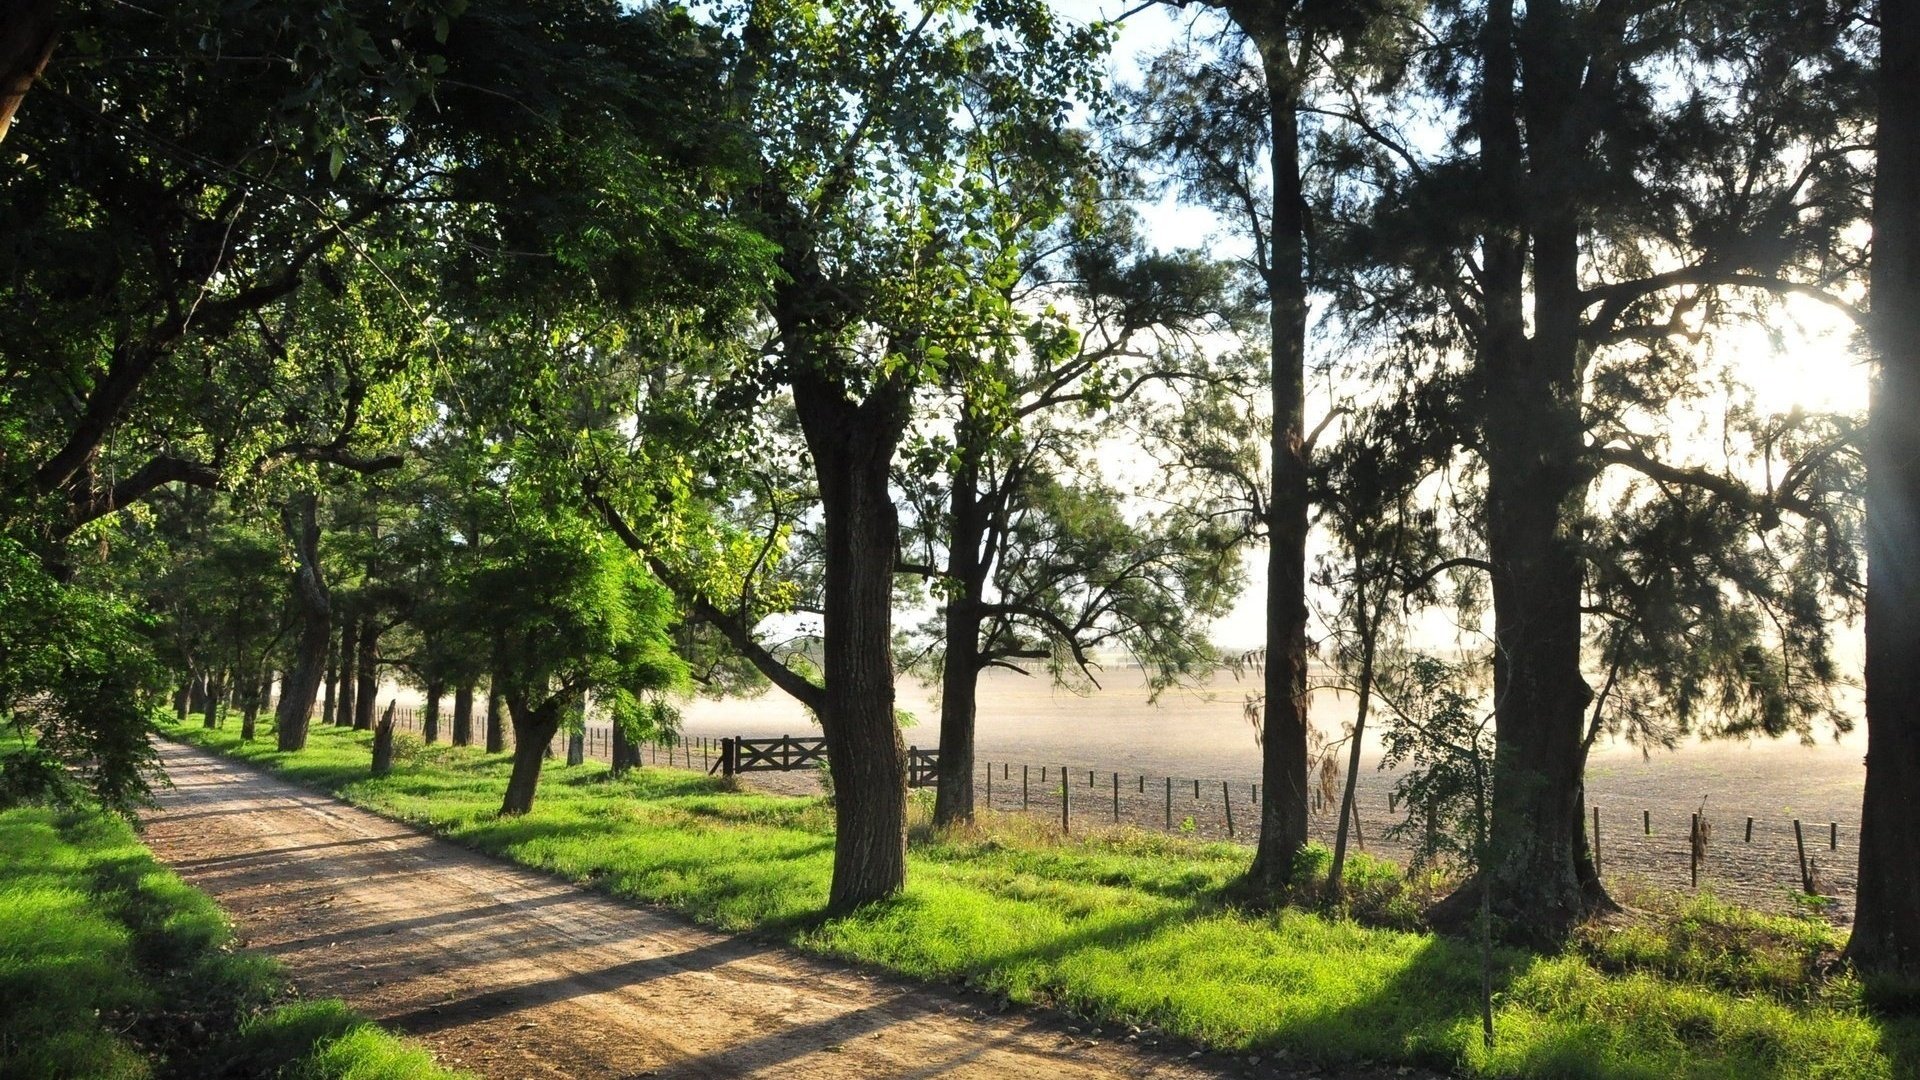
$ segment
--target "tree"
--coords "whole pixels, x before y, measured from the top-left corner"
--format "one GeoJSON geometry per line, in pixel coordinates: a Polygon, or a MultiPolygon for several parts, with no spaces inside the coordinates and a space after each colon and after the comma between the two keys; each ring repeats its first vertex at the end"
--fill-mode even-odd
{"type": "Polygon", "coordinates": [[[647,736],[662,713],[648,705],[645,695],[674,689],[685,682],[685,665],[675,656],[668,628],[674,614],[672,595],[650,577],[635,555],[615,545],[602,532],[576,516],[518,516],[481,563],[459,581],[473,616],[498,629],[494,690],[508,706],[515,737],[512,771],[500,813],[517,815],[532,809],[545,751],[571,708],[588,693],[633,735],[647,736]]]}
{"type": "Polygon", "coordinates": [[[328,663],[333,621],[332,603],[320,561],[316,495],[308,491],[295,494],[282,509],[283,528],[294,558],[293,593],[300,623],[290,666],[286,669],[276,714],[277,748],[284,752],[297,751],[305,747],[310,715],[328,663]]]}
{"type": "Polygon", "coordinates": [[[1913,858],[1912,839],[1920,828],[1920,431],[1912,421],[1920,412],[1920,125],[1905,94],[1920,91],[1920,15],[1908,4],[1882,3],[1880,9],[1879,119],[1874,194],[1870,333],[1875,366],[1867,448],[1866,714],[1868,729],[1867,771],[1860,839],[1859,890],[1847,957],[1863,970],[1920,978],[1920,869],[1913,858]]]}
{"type": "MultiPolygon", "coordinates": [[[[1352,242],[1399,261],[1393,276],[1359,275],[1353,306],[1390,310],[1432,366],[1424,377],[1454,385],[1464,444],[1484,471],[1484,486],[1457,509],[1485,547],[1453,564],[1486,573],[1492,593],[1497,746],[1490,856],[1472,882],[1432,914],[1441,923],[1469,921],[1487,888],[1507,934],[1520,941],[1551,945],[1584,913],[1609,903],[1584,849],[1582,780],[1595,694],[1583,676],[1584,617],[1608,577],[1593,570],[1616,545],[1610,526],[1634,515],[1594,509],[1603,473],[1630,486],[1629,502],[1668,519],[1712,502],[1753,545],[1790,515],[1804,522],[1787,548],[1786,570],[1844,595],[1849,575],[1848,441],[1831,441],[1784,461],[1788,446],[1745,424],[1746,462],[1771,461],[1771,472],[1666,460],[1675,448],[1665,423],[1642,420],[1704,396],[1700,340],[1781,295],[1824,295],[1858,265],[1844,235],[1859,206],[1857,48],[1843,28],[1789,5],[1577,3],[1497,1],[1442,11],[1441,49],[1424,58],[1428,99],[1462,108],[1449,152],[1429,160],[1392,124],[1354,122],[1393,170],[1352,242]],[[1693,72],[1677,99],[1658,92],[1675,71],[1693,72]]],[[[1818,680],[1825,638],[1821,592],[1790,585],[1740,597],[1791,624],[1776,636],[1749,621],[1738,650],[1818,680]],[[1798,602],[1769,609],[1776,594],[1798,602]]],[[[1802,730],[1817,699],[1779,679],[1749,697],[1727,693],[1727,729],[1802,730]]],[[[1661,562],[1699,558],[1707,572],[1729,533],[1716,527],[1691,555],[1668,549],[1661,562]]],[[[1693,645],[1729,624],[1709,618],[1713,630],[1664,639],[1693,645]]],[[[1739,574],[1718,575],[1738,595],[1739,574]]]]}

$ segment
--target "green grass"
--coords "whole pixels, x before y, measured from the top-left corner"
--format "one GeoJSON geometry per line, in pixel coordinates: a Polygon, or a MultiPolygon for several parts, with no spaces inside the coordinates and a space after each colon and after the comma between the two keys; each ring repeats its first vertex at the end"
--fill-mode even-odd
{"type": "MultiPolygon", "coordinates": [[[[1480,1045],[1477,952],[1452,939],[1294,910],[1259,915],[1234,908],[1229,886],[1246,867],[1247,850],[1129,830],[1065,839],[1025,817],[994,815],[983,829],[944,838],[917,824],[905,894],[846,918],[821,917],[831,869],[831,814],[821,800],[726,792],[718,782],[677,770],[642,769],[617,782],[597,762],[571,769],[550,762],[533,814],[505,820],[495,816],[508,768],[505,757],[410,744],[390,778],[370,780],[366,734],[316,726],[309,749],[291,756],[192,724],[174,733],[476,847],[616,894],[670,906],[719,929],[768,932],[811,952],[877,965],[920,979],[956,981],[1015,1001],[1052,1004],[1114,1029],[1127,1023],[1233,1052],[1287,1053],[1328,1064],[1363,1060],[1419,1064],[1490,1077],[1905,1078],[1920,1076],[1920,1020],[1874,1015],[1852,979],[1822,977],[1807,958],[1831,949],[1831,932],[1808,920],[1770,920],[1714,904],[1585,936],[1561,956],[1497,953],[1496,1048],[1480,1045]]],[[[1364,860],[1354,871],[1362,892],[1389,921],[1405,914],[1391,869],[1364,860]]]]}
{"type": "Polygon", "coordinates": [[[214,903],[154,861],[124,820],[102,814],[21,808],[0,812],[0,1075],[15,1080],[66,1078],[121,1080],[154,1077],[275,1077],[287,1080],[435,1080],[458,1076],[434,1066],[429,1056],[355,1016],[337,1001],[286,1004],[285,978],[271,960],[235,951],[229,923],[214,903]]]}

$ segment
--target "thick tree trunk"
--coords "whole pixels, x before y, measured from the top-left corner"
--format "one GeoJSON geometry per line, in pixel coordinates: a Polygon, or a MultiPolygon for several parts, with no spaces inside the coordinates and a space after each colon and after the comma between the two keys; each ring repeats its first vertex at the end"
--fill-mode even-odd
{"type": "Polygon", "coordinates": [[[947,649],[942,676],[941,717],[934,823],[941,828],[972,822],[974,815],[974,786],[973,782],[978,680],[980,671],[979,652],[980,617],[968,613],[974,605],[957,600],[951,603],[945,617],[947,649]]]}
{"type": "Polygon", "coordinates": [[[1881,5],[1882,62],[1871,281],[1872,337],[1877,364],[1870,405],[1867,466],[1866,708],[1868,743],[1855,921],[1845,955],[1862,970],[1920,980],[1920,857],[1916,857],[1915,838],[1920,836],[1920,422],[1920,221],[1920,117],[1911,104],[1920,87],[1920,15],[1910,3],[1881,5]]]}
{"type": "Polygon", "coordinates": [[[423,713],[422,732],[423,741],[428,744],[437,743],[439,736],[440,701],[444,691],[444,682],[436,677],[431,677],[427,680],[423,713]]]}
{"type": "Polygon", "coordinates": [[[191,681],[182,684],[176,692],[174,698],[174,708],[178,722],[184,723],[189,713],[189,708],[192,692],[191,681]]]}
{"type": "Polygon", "coordinates": [[[989,568],[983,565],[984,521],[978,493],[978,468],[970,452],[952,480],[948,581],[957,592],[949,598],[944,615],[946,651],[943,667],[939,740],[939,761],[934,812],[935,826],[943,828],[970,822],[974,819],[973,779],[978,680],[981,668],[980,647],[981,616],[979,606],[984,590],[984,577],[989,568]]]}
{"type": "Polygon", "coordinates": [[[512,714],[516,742],[511,773],[500,813],[504,815],[524,814],[532,809],[544,759],[544,749],[550,744],[558,729],[561,717],[561,709],[558,700],[550,700],[538,710],[529,712],[524,702],[514,702],[512,714]]]}
{"type": "Polygon", "coordinates": [[[19,106],[32,85],[41,75],[53,52],[56,34],[58,4],[53,0],[21,0],[8,5],[6,17],[0,20],[0,140],[4,140],[19,106]]]}
{"type": "Polygon", "coordinates": [[[378,694],[379,631],[370,618],[363,621],[358,644],[359,651],[356,664],[357,685],[353,718],[354,730],[368,730],[373,726],[378,694]]]}
{"type": "Polygon", "coordinates": [[[505,752],[504,725],[502,714],[502,701],[498,689],[499,681],[497,675],[490,679],[485,717],[485,752],[492,754],[505,752]]]}
{"type": "Polygon", "coordinates": [[[390,702],[380,720],[374,727],[374,735],[372,747],[371,776],[384,777],[391,773],[394,754],[393,738],[394,734],[394,713],[397,702],[390,702]]]}
{"type": "Polygon", "coordinates": [[[793,379],[794,398],[819,480],[825,535],[823,723],[835,790],[836,840],[829,910],[844,911],[892,896],[905,886],[906,786],[904,752],[895,717],[892,654],[892,585],[898,545],[898,519],[889,488],[891,460],[905,423],[908,394],[903,386],[889,382],[873,388],[858,406],[848,401],[842,388],[807,369],[793,379]]]}
{"type": "Polygon", "coordinates": [[[472,742],[472,731],[474,684],[470,682],[463,682],[457,687],[455,692],[452,728],[452,745],[462,747],[470,746],[472,742]]]}
{"type": "Polygon", "coordinates": [[[241,739],[243,743],[250,743],[254,741],[256,736],[257,720],[260,709],[260,703],[257,697],[250,696],[243,707],[243,711],[241,731],[241,739]]]}
{"type": "Polygon", "coordinates": [[[1298,854],[1308,841],[1309,696],[1306,582],[1309,497],[1305,425],[1304,379],[1306,322],[1305,247],[1306,214],[1300,174],[1298,115],[1299,79],[1291,58],[1289,33],[1283,17],[1267,14],[1264,22],[1242,21],[1261,51],[1271,117],[1272,236],[1268,289],[1273,347],[1271,363],[1271,488],[1267,515],[1268,573],[1262,736],[1262,795],[1260,835],[1247,881],[1256,890],[1277,899],[1291,883],[1298,854]]]}
{"type": "Polygon", "coordinates": [[[321,723],[330,725],[334,723],[338,677],[337,634],[330,637],[323,687],[323,698],[320,713],[321,723]]]}
{"type": "Polygon", "coordinates": [[[208,676],[203,670],[192,674],[189,684],[189,715],[204,715],[208,710],[208,676]]]}
{"type": "Polygon", "coordinates": [[[1582,816],[1586,710],[1592,694],[1581,673],[1582,521],[1590,476],[1580,411],[1579,330],[1583,305],[1578,278],[1580,230],[1563,171],[1578,166],[1581,148],[1553,141],[1580,127],[1561,122],[1581,77],[1556,4],[1528,5],[1527,24],[1517,37],[1512,22],[1513,0],[1491,4],[1485,32],[1484,86],[1479,118],[1483,172],[1493,206],[1515,217],[1504,230],[1497,223],[1485,242],[1487,326],[1480,348],[1485,381],[1482,426],[1488,480],[1487,531],[1495,621],[1494,678],[1496,741],[1488,847],[1476,880],[1434,909],[1435,923],[1459,926],[1477,916],[1482,888],[1509,941],[1551,949],[1587,912],[1610,904],[1587,856],[1582,816]],[[1518,118],[1524,108],[1534,140],[1529,171],[1518,118]],[[1528,248],[1532,253],[1532,338],[1527,337],[1528,248]],[[1516,39],[1527,45],[1523,64],[1514,49],[1516,39]]]}
{"type": "Polygon", "coordinates": [[[624,727],[617,720],[612,724],[610,757],[612,774],[617,777],[623,776],[629,769],[639,764],[635,747],[627,737],[624,727]]]}
{"type": "Polygon", "coordinates": [[[292,664],[285,679],[276,718],[277,748],[282,751],[297,751],[305,747],[315,695],[324,676],[332,634],[331,599],[322,575],[317,547],[319,534],[316,518],[317,499],[311,492],[293,495],[282,511],[283,525],[296,555],[293,592],[299,615],[299,630],[292,664]]]}
{"type": "Polygon", "coordinates": [[[219,727],[223,715],[225,699],[225,688],[220,674],[208,674],[206,681],[206,698],[203,719],[203,728],[214,729],[219,727]]]}
{"type": "Polygon", "coordinates": [[[340,693],[333,720],[337,726],[350,726],[354,720],[358,687],[357,664],[359,650],[358,645],[361,620],[350,614],[346,619],[340,635],[340,693]]]}
{"type": "Polygon", "coordinates": [[[569,767],[583,765],[585,758],[585,743],[584,731],[576,730],[568,733],[566,763],[569,767]]]}

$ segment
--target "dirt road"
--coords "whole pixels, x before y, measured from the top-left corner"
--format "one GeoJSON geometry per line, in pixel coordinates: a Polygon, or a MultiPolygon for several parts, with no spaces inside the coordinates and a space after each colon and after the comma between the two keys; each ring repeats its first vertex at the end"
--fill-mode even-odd
{"type": "Polygon", "coordinates": [[[1242,1058],[1193,1061],[1102,1035],[1075,1034],[1065,1022],[1031,1011],[994,1015],[992,1003],[804,957],[778,945],[704,931],[666,913],[616,901],[485,857],[201,751],[162,742],[162,757],[176,787],[163,793],[144,836],[157,855],[230,911],[246,943],[284,961],[304,994],[340,996],[362,1012],[429,1045],[441,1060],[492,1077],[778,1077],[1147,1078],[1173,1080],[1229,1075],[1290,1076],[1242,1058]]]}

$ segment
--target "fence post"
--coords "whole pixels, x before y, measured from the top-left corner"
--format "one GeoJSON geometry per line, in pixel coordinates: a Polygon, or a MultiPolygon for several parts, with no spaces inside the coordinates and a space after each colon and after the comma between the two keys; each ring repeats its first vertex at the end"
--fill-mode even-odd
{"type": "Polygon", "coordinates": [[[1029,783],[1030,769],[1029,765],[1023,763],[1022,796],[1022,808],[1024,812],[1030,809],[1030,787],[1029,783]]]}
{"type": "Polygon", "coordinates": [[[1200,797],[1200,780],[1196,778],[1193,782],[1194,796],[1195,801],[1198,801],[1200,797]]]}
{"type": "Polygon", "coordinates": [[[985,792],[986,796],[985,803],[987,809],[991,810],[992,794],[992,774],[991,763],[987,761],[985,771],[985,792]]]}
{"type": "Polygon", "coordinates": [[[1116,771],[1112,776],[1113,784],[1113,821],[1117,824],[1120,819],[1119,775],[1116,771]]]}
{"type": "Polygon", "coordinates": [[[1651,836],[1650,810],[1643,808],[1643,834],[1651,836]]]}
{"type": "Polygon", "coordinates": [[[1697,889],[1700,850],[1699,843],[1699,815],[1696,811],[1692,816],[1689,848],[1691,885],[1697,889]]]}
{"type": "Polygon", "coordinates": [[[1234,826],[1231,808],[1230,790],[1228,781],[1222,781],[1223,805],[1225,812],[1228,835],[1230,839],[1234,837],[1234,826]]]}
{"type": "Polygon", "coordinates": [[[1172,797],[1171,793],[1172,785],[1171,777],[1167,777],[1165,782],[1166,786],[1165,793],[1165,813],[1166,829],[1171,832],[1173,828],[1172,803],[1172,797]]]}
{"type": "Polygon", "coordinates": [[[1813,894],[1813,886],[1808,867],[1801,822],[1799,819],[1794,819],[1794,828],[1803,892],[1809,895],[1813,894]]]}
{"type": "Polygon", "coordinates": [[[1138,793],[1144,795],[1144,775],[1140,773],[1137,777],[1138,781],[1138,793]]]}
{"type": "Polygon", "coordinates": [[[735,741],[733,737],[722,737],[722,772],[724,777],[729,778],[735,776],[735,741]]]}
{"type": "Polygon", "coordinates": [[[1600,808],[1596,806],[1592,808],[1593,826],[1593,853],[1596,878],[1600,877],[1602,872],[1601,837],[1600,808]]]}
{"type": "Polygon", "coordinates": [[[1837,841],[1838,827],[1837,822],[1830,822],[1830,850],[1837,850],[1837,841]]]}
{"type": "Polygon", "coordinates": [[[1070,786],[1068,782],[1065,767],[1063,766],[1060,774],[1062,778],[1061,784],[1062,802],[1061,818],[1062,822],[1063,833],[1070,831],[1070,786]]]}
{"type": "Polygon", "coordinates": [[[1754,817],[1748,816],[1746,820],[1744,843],[1751,843],[1754,817]]]}

